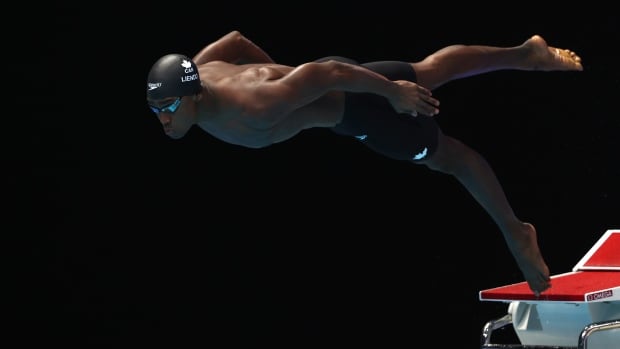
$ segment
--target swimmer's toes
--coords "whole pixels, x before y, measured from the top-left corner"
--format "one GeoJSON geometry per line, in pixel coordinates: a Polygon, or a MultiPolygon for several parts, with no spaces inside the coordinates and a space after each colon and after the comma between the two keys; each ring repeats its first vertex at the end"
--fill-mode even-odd
{"type": "Polygon", "coordinates": [[[583,68],[581,64],[581,59],[575,52],[565,49],[561,49],[555,48],[554,52],[554,56],[567,68],[579,70],[582,70],[583,68]]]}

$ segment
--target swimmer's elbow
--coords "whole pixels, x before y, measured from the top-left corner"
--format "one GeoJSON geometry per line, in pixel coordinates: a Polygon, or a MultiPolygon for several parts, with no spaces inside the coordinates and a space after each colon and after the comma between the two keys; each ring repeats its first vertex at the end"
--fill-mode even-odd
{"type": "Polygon", "coordinates": [[[317,71],[315,74],[324,78],[323,85],[330,90],[336,90],[345,89],[358,80],[359,76],[357,69],[357,67],[350,64],[335,60],[329,60],[324,62],[318,63],[317,71]]]}
{"type": "Polygon", "coordinates": [[[329,60],[321,62],[314,62],[303,64],[308,71],[308,73],[314,76],[336,76],[344,74],[350,69],[347,65],[343,63],[336,60],[329,60]]]}
{"type": "Polygon", "coordinates": [[[300,81],[302,85],[305,89],[326,91],[327,90],[337,89],[341,83],[343,79],[350,75],[350,67],[340,62],[332,60],[321,62],[312,62],[303,64],[298,67],[296,74],[292,74],[298,77],[295,81],[300,81]]]}
{"type": "Polygon", "coordinates": [[[238,38],[243,37],[242,33],[238,30],[233,30],[229,32],[228,36],[232,38],[238,38]]]}
{"type": "Polygon", "coordinates": [[[246,44],[244,43],[248,40],[247,39],[241,32],[237,30],[232,30],[227,36],[227,40],[237,44],[246,44]]]}

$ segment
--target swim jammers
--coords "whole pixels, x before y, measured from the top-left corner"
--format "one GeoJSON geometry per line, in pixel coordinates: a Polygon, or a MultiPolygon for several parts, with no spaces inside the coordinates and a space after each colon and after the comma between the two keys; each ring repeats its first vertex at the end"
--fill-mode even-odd
{"type": "MultiPolygon", "coordinates": [[[[416,117],[409,114],[397,113],[386,97],[368,93],[356,93],[346,92],[345,97],[345,109],[342,121],[331,129],[337,134],[355,137],[372,150],[393,159],[415,161],[423,160],[435,152],[437,147],[439,127],[433,117],[420,115],[416,117]]],[[[417,81],[416,73],[410,63],[399,61],[379,61],[360,64],[353,60],[339,56],[329,56],[317,60],[317,62],[332,60],[363,66],[392,80],[407,80],[413,82],[417,81]]]]}

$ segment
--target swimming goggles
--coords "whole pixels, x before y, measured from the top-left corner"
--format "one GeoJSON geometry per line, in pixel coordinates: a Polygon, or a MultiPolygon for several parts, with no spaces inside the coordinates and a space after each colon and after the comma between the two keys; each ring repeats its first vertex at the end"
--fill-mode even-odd
{"type": "Polygon", "coordinates": [[[149,104],[149,106],[154,113],[158,114],[164,112],[171,113],[175,113],[179,106],[180,106],[181,100],[182,97],[179,97],[176,99],[171,103],[163,107],[157,107],[149,104]]]}

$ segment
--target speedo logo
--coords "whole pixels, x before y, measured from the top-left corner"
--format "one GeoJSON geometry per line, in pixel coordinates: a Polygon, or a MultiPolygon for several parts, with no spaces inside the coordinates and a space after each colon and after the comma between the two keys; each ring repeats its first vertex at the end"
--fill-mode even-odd
{"type": "Polygon", "coordinates": [[[158,82],[159,83],[149,83],[147,84],[149,92],[150,91],[156,89],[160,87],[161,87],[162,83],[158,82]]]}

